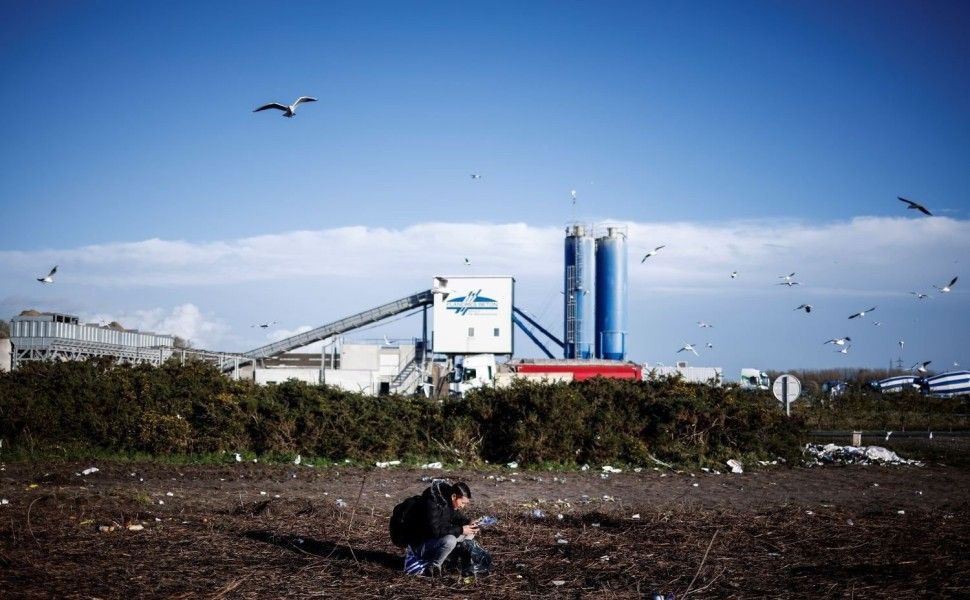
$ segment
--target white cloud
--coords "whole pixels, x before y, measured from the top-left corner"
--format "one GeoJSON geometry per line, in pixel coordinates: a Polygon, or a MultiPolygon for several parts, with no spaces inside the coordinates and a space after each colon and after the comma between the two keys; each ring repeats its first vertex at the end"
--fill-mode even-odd
{"type": "MultiPolygon", "coordinates": [[[[353,281],[428,279],[435,274],[510,274],[519,278],[561,279],[563,228],[537,227],[521,223],[501,224],[428,223],[397,230],[357,226],[314,231],[299,231],[214,242],[151,240],[32,252],[0,251],[0,264],[8,265],[4,277],[37,271],[37,265],[61,264],[58,286],[74,283],[103,287],[161,286],[216,286],[280,280],[319,279],[353,281]],[[463,266],[464,256],[473,262],[470,268],[463,266]]],[[[970,221],[945,218],[858,217],[849,221],[821,224],[789,222],[748,221],[708,224],[689,223],[629,223],[631,284],[657,290],[714,290],[727,288],[729,272],[738,269],[740,285],[771,282],[778,274],[796,271],[803,284],[833,290],[874,289],[904,293],[949,279],[955,260],[970,255],[970,221]],[[640,265],[641,250],[666,243],[665,251],[640,265]]],[[[27,286],[33,281],[20,275],[27,286]]]]}
{"type": "Polygon", "coordinates": [[[85,322],[104,323],[116,321],[128,329],[133,329],[177,336],[191,342],[192,346],[198,348],[207,348],[209,344],[219,339],[228,331],[228,327],[216,318],[204,315],[194,304],[186,303],[167,310],[162,308],[145,309],[111,314],[98,314],[81,318],[85,322]]]}

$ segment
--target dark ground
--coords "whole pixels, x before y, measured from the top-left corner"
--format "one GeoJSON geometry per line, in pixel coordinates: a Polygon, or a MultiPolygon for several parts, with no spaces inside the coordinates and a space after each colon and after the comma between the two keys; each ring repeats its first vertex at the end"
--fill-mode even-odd
{"type": "Polygon", "coordinates": [[[969,467],[930,463],[923,467],[860,466],[812,468],[773,467],[740,475],[676,474],[647,469],[600,478],[599,472],[513,472],[508,469],[446,472],[399,468],[388,470],[237,463],[220,466],[181,466],[93,462],[78,463],[24,462],[6,463],[0,473],[0,524],[0,598],[277,598],[504,597],[639,598],[656,591],[675,593],[677,598],[851,598],[970,597],[969,467]],[[481,534],[481,542],[494,553],[495,573],[473,582],[408,577],[401,573],[401,552],[386,538],[387,518],[395,502],[424,488],[429,474],[468,480],[474,495],[470,515],[497,515],[499,524],[481,534]],[[549,514],[539,521],[525,515],[535,506],[549,514]],[[75,473],[94,465],[101,471],[85,477],[75,473]],[[131,523],[144,525],[140,532],[126,529],[131,523]]]}

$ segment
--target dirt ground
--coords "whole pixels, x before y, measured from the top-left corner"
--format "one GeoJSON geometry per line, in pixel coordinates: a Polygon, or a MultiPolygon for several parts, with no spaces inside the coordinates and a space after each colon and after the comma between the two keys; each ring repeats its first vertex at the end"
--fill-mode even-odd
{"type": "Polygon", "coordinates": [[[677,598],[837,598],[970,597],[969,505],[970,468],[930,463],[923,467],[867,466],[798,468],[774,467],[742,474],[678,473],[650,468],[601,478],[598,466],[585,472],[530,472],[507,469],[436,471],[409,468],[317,467],[229,462],[219,467],[91,462],[80,463],[6,463],[0,475],[0,549],[0,598],[304,598],[479,597],[650,598],[653,592],[674,593],[677,598]],[[471,582],[452,575],[437,580],[401,574],[402,553],[387,540],[387,519],[396,501],[423,490],[430,475],[466,480],[474,493],[470,516],[493,514],[501,521],[479,537],[495,558],[494,573],[471,582]],[[92,465],[101,470],[86,477],[79,472],[92,465]],[[546,519],[528,515],[533,508],[544,510],[546,519]]]}

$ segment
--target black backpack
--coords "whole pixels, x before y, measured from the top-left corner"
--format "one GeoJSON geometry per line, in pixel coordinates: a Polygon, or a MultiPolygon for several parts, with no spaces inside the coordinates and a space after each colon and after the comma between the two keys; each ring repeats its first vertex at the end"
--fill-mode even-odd
{"type": "Polygon", "coordinates": [[[406,499],[394,507],[389,524],[389,532],[392,543],[397,546],[403,548],[407,546],[411,540],[407,539],[412,529],[408,522],[416,506],[418,506],[422,499],[421,495],[416,495],[406,499]]]}

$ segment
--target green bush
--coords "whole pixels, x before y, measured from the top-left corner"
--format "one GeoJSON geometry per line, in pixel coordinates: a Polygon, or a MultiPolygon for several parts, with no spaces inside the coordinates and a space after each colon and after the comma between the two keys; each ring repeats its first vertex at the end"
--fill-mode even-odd
{"type": "Polygon", "coordinates": [[[462,399],[435,400],[416,397],[372,397],[294,381],[267,386],[229,380],[212,367],[197,362],[151,366],[115,366],[103,361],[25,364],[15,372],[0,375],[0,437],[28,450],[80,445],[97,451],[207,454],[225,452],[251,452],[263,455],[305,455],[337,460],[439,459],[448,461],[583,464],[651,464],[653,459],[691,464],[717,464],[741,456],[765,458],[797,456],[804,437],[803,417],[786,418],[771,395],[673,381],[639,382],[597,378],[583,382],[548,385],[519,381],[508,389],[480,389],[462,399]]]}

